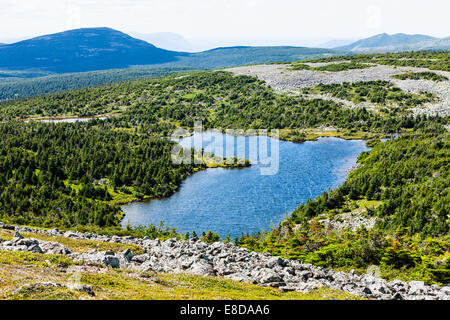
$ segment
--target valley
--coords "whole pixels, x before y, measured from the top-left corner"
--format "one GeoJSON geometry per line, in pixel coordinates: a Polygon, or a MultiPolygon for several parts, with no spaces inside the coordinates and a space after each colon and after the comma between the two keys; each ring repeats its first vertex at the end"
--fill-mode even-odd
{"type": "Polygon", "coordinates": [[[356,158],[361,152],[369,150],[361,140],[347,141],[329,137],[302,144],[280,141],[263,136],[235,137],[219,133],[203,132],[201,138],[198,133],[177,142],[186,148],[203,149],[218,156],[232,155],[248,159],[252,166],[241,170],[210,169],[197,173],[183,181],[178,192],[168,198],[152,200],[148,202],[137,202],[121,206],[125,214],[122,223],[122,227],[153,224],[158,225],[161,221],[183,233],[194,231],[198,234],[212,230],[224,239],[228,236],[231,240],[244,234],[263,232],[278,224],[302,202],[320,195],[325,190],[333,188],[344,182],[348,171],[356,162],[356,158]],[[279,150],[278,157],[258,153],[258,147],[267,146],[268,151],[276,144],[275,150],[279,150]],[[273,175],[261,176],[263,170],[273,171],[273,175]]]}
{"type": "MultiPolygon", "coordinates": [[[[337,275],[362,277],[370,266],[377,266],[380,273],[372,284],[397,279],[419,286],[417,298],[429,298],[425,292],[437,290],[446,294],[430,294],[436,298],[446,298],[449,280],[449,134],[449,52],[416,52],[410,53],[329,57],[312,60],[244,66],[211,71],[187,72],[160,77],[128,81],[0,102],[0,220],[6,224],[53,229],[119,236],[155,241],[166,240],[164,246],[191,246],[185,243],[222,247],[232,243],[234,250],[245,250],[250,255],[288,259],[291,264],[301,263],[342,273],[337,275]],[[234,218],[225,212],[223,219],[236,220],[238,216],[254,227],[240,230],[242,223],[227,229],[193,229],[209,225],[181,218],[186,225],[176,231],[177,225],[159,225],[156,220],[143,219],[129,225],[120,204],[141,200],[158,199],[148,203],[168,202],[183,195],[191,182],[214,173],[222,173],[226,169],[206,169],[222,163],[208,163],[202,155],[192,153],[193,164],[173,164],[171,152],[176,144],[171,137],[177,129],[192,131],[196,121],[201,121],[204,129],[280,130],[281,145],[295,151],[281,156],[289,170],[278,186],[272,181],[267,182],[279,193],[268,190],[258,205],[274,202],[272,214],[279,210],[276,222],[270,227],[270,218],[258,225],[261,213],[251,207],[237,207],[234,218]],[[104,116],[112,114],[116,116],[71,123],[45,123],[29,120],[104,116]],[[304,158],[312,171],[298,171],[302,163],[304,158]],[[322,145],[316,156],[309,148],[322,145]],[[300,159],[299,150],[308,149],[308,154],[300,159]],[[291,204],[282,210],[287,194],[291,204]],[[308,181],[308,172],[318,174],[308,181]],[[299,175],[307,180],[295,179],[299,175]]],[[[234,155],[225,174],[238,176],[239,186],[262,194],[257,187],[262,178],[250,179],[245,175],[259,169],[249,161],[243,170],[236,156],[251,160],[250,156],[234,155]]],[[[293,285],[285,290],[317,293],[318,287],[331,287],[334,296],[344,297],[341,291],[368,298],[382,298],[382,292],[373,295],[361,293],[363,285],[353,290],[332,286],[325,276],[319,284],[306,275],[315,285],[310,288],[293,285]]],[[[148,263],[150,272],[157,272],[158,281],[180,281],[192,288],[196,278],[161,275],[165,266],[148,263]]],[[[238,297],[241,285],[214,278],[213,285],[230,285],[229,297],[238,297]]],[[[257,297],[278,296],[280,290],[251,287],[257,297]]],[[[120,274],[101,269],[117,279],[143,278],[141,273],[120,274]]],[[[202,198],[188,211],[189,217],[195,217],[198,207],[206,207],[207,198],[202,198]]],[[[245,193],[239,192],[244,198],[237,200],[236,194],[223,194],[228,200],[245,202],[245,193]]],[[[11,263],[3,258],[0,268],[11,273],[11,263]]],[[[51,286],[49,291],[66,294],[65,287],[51,286]]],[[[31,289],[23,288],[14,297],[27,297],[31,289]]],[[[90,280],[98,288],[106,288],[103,279],[90,280]]],[[[262,282],[279,289],[282,280],[262,282]]],[[[12,234],[6,233],[2,245],[14,238],[12,234]]],[[[42,253],[34,252],[31,261],[39,260],[42,253]]],[[[21,266],[19,253],[10,257],[21,266]]],[[[201,215],[195,218],[207,221],[212,217],[201,215]]],[[[285,297],[302,298],[289,292],[285,297]]],[[[62,274],[54,274],[54,279],[60,281],[62,274]]],[[[153,279],[149,285],[157,287],[153,279]]]]}

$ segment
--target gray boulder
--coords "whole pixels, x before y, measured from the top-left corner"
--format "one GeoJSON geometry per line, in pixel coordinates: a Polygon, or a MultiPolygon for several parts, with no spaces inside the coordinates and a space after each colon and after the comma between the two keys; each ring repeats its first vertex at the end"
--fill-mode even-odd
{"type": "Polygon", "coordinates": [[[285,264],[283,259],[279,257],[271,257],[267,263],[266,262],[266,267],[271,269],[277,266],[284,266],[285,264]]]}
{"type": "Polygon", "coordinates": [[[15,230],[15,226],[10,225],[6,224],[0,222],[0,228],[7,230],[15,230]]]}
{"type": "Polygon", "coordinates": [[[423,281],[412,281],[410,282],[409,283],[409,289],[408,293],[411,295],[417,296],[419,295],[426,294],[428,290],[427,289],[423,281]]]}
{"type": "Polygon", "coordinates": [[[264,284],[278,282],[283,282],[283,280],[282,276],[276,273],[271,269],[265,268],[257,270],[256,269],[253,273],[252,271],[252,276],[257,283],[264,284]]]}
{"type": "Polygon", "coordinates": [[[40,246],[43,251],[47,254],[52,254],[67,255],[72,253],[72,251],[58,242],[48,241],[44,241],[46,242],[40,242],[40,246]]]}
{"type": "Polygon", "coordinates": [[[63,236],[69,238],[80,239],[83,237],[81,236],[77,233],[73,231],[68,231],[64,233],[63,236]]]}
{"type": "Polygon", "coordinates": [[[33,245],[28,247],[27,246],[27,251],[35,253],[44,253],[44,252],[39,245],[33,245]]]}
{"type": "Polygon", "coordinates": [[[132,257],[133,259],[133,254],[131,250],[129,249],[127,249],[122,252],[122,253],[125,258],[129,261],[131,261],[132,257]]]}
{"type": "Polygon", "coordinates": [[[206,276],[214,276],[215,272],[212,263],[208,260],[204,258],[197,258],[199,259],[195,260],[189,268],[188,271],[193,274],[197,275],[206,276]]]}
{"type": "Polygon", "coordinates": [[[92,252],[89,252],[84,254],[78,255],[73,256],[74,260],[77,261],[81,261],[87,263],[98,264],[114,268],[118,268],[120,267],[120,263],[119,258],[114,255],[114,252],[111,256],[110,252],[101,252],[96,251],[92,252]]]}
{"type": "Polygon", "coordinates": [[[148,254],[143,254],[141,255],[136,255],[131,258],[132,263],[133,262],[137,262],[135,263],[141,264],[143,263],[150,258],[148,254]]]}
{"type": "Polygon", "coordinates": [[[17,239],[23,239],[24,238],[17,230],[14,234],[14,238],[17,239]]]}

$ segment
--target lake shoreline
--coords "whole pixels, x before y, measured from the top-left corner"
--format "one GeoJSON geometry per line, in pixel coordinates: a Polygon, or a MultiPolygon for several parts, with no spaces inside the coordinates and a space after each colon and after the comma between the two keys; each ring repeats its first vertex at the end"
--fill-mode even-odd
{"type": "MultiPolygon", "coordinates": [[[[173,193],[167,196],[155,197],[145,197],[142,199],[134,199],[129,201],[121,202],[114,203],[114,205],[122,206],[131,204],[136,203],[147,203],[154,200],[158,200],[167,199],[171,197],[178,192],[181,185],[181,183],[173,193]]],[[[318,136],[315,138],[310,140],[300,141],[296,141],[286,140],[279,138],[277,140],[285,142],[290,142],[296,144],[302,144],[306,142],[316,142],[320,138],[335,138],[344,140],[349,141],[369,141],[355,138],[346,138],[335,136],[337,137],[323,136],[318,136]]],[[[215,169],[220,168],[230,170],[240,170],[249,168],[252,164],[236,167],[217,166],[211,167],[202,168],[192,173],[187,175],[182,181],[183,182],[188,178],[199,172],[201,172],[210,169],[215,169]]],[[[234,135],[234,137],[253,137],[255,136],[260,137],[264,135],[234,135]]],[[[275,139],[277,139],[273,137],[268,135],[266,136],[275,139]]],[[[187,135],[184,137],[191,137],[192,135],[187,135]]]]}
{"type": "MultiPolygon", "coordinates": [[[[160,197],[151,197],[149,196],[142,199],[134,199],[130,201],[114,203],[114,205],[122,206],[125,205],[136,203],[145,203],[149,202],[153,200],[158,200],[167,199],[169,198],[179,191],[181,184],[174,190],[174,192],[169,195],[160,197]]],[[[190,177],[199,172],[205,171],[209,169],[214,169],[235,170],[241,170],[246,169],[251,167],[251,164],[247,165],[241,166],[220,166],[220,165],[213,167],[209,167],[201,168],[191,174],[189,174],[181,181],[183,182],[189,177],[190,177]]]]}
{"type": "Polygon", "coordinates": [[[102,114],[91,116],[65,116],[45,117],[35,117],[20,119],[24,122],[35,121],[59,121],[63,122],[65,120],[81,120],[81,121],[92,120],[100,118],[105,118],[105,119],[119,116],[120,115],[116,113],[114,114],[102,114]]]}
{"type": "MultiPolygon", "coordinates": [[[[125,214],[121,220],[121,226],[125,228],[125,224],[138,225],[157,224],[162,221],[167,225],[177,229],[181,232],[191,232],[193,227],[196,231],[213,230],[219,234],[229,233],[226,229],[229,224],[235,225],[233,232],[266,230],[270,219],[273,224],[278,224],[278,220],[294,210],[301,202],[314,198],[328,188],[334,188],[343,183],[348,175],[348,169],[355,164],[357,156],[362,152],[369,150],[364,140],[358,139],[354,142],[334,137],[323,137],[324,143],[298,143],[284,140],[281,149],[280,172],[260,180],[260,169],[267,165],[267,162],[261,166],[256,161],[254,169],[242,174],[227,174],[222,171],[196,177],[195,173],[188,175],[173,193],[164,197],[146,197],[118,203],[125,214]],[[321,175],[320,183],[312,185],[308,182],[312,175],[321,175]],[[269,193],[280,200],[267,203],[269,193]],[[186,178],[192,178],[189,183],[185,184],[186,178]],[[217,221],[227,218],[224,224],[217,221]],[[252,227],[247,224],[256,219],[256,223],[251,223],[252,227]],[[206,187],[199,188],[199,182],[206,187]],[[180,187],[185,188],[180,195],[180,187]],[[200,219],[197,223],[189,221],[200,219]],[[284,192],[285,188],[292,191],[284,192]],[[249,215],[248,220],[243,216],[249,215]],[[234,204],[229,203],[231,198],[234,204]]],[[[216,129],[217,136],[206,136],[203,142],[207,152],[212,152],[213,145],[224,141],[216,129]]],[[[184,147],[194,141],[192,136],[180,144],[184,147]]],[[[253,143],[246,140],[246,147],[253,143]]],[[[254,141],[255,137],[245,137],[250,139],[254,141]]],[[[205,167],[198,171],[207,171],[205,167]]],[[[238,148],[245,148],[240,143],[238,148]]],[[[264,136],[268,139],[275,138],[264,136]]]]}

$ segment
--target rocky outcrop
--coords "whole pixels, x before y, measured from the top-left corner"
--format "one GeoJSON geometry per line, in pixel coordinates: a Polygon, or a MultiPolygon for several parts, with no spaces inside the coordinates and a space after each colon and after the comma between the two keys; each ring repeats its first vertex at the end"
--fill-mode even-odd
{"type": "Polygon", "coordinates": [[[68,256],[72,258],[76,262],[80,262],[90,264],[95,264],[102,265],[114,268],[119,268],[121,267],[126,269],[127,265],[121,265],[119,259],[113,251],[100,252],[95,250],[90,250],[89,252],[80,254],[73,253],[68,256]]]}
{"type": "Polygon", "coordinates": [[[57,242],[49,241],[44,241],[31,238],[24,239],[17,231],[15,237],[11,240],[0,243],[0,249],[8,251],[26,251],[35,253],[48,254],[54,254],[67,255],[71,253],[71,250],[57,242]]]}
{"type": "Polygon", "coordinates": [[[374,217],[365,216],[364,213],[365,210],[359,210],[361,211],[340,214],[335,217],[331,219],[323,219],[319,221],[324,225],[326,229],[341,231],[348,229],[355,231],[363,227],[368,230],[373,228],[376,222],[376,218],[374,217]]]}
{"type": "MultiPolygon", "coordinates": [[[[274,287],[284,292],[291,291],[309,292],[320,287],[328,287],[344,291],[367,298],[378,299],[450,300],[450,287],[429,286],[419,281],[404,282],[396,280],[390,282],[376,277],[372,274],[357,275],[353,272],[347,273],[339,272],[302,263],[298,261],[274,257],[269,254],[252,252],[244,248],[240,248],[228,243],[221,243],[207,244],[198,240],[180,241],[173,239],[163,241],[146,238],[138,239],[131,237],[104,236],[87,233],[68,232],[64,233],[56,229],[49,231],[34,229],[17,228],[18,232],[37,232],[49,235],[67,236],[72,238],[132,244],[142,247],[144,253],[136,256],[129,250],[118,253],[110,251],[103,252],[94,250],[84,253],[73,253],[66,248],[61,250],[74,260],[88,264],[98,264],[115,268],[129,269],[141,272],[186,273],[205,276],[219,276],[238,281],[246,281],[264,286],[274,287]]],[[[17,237],[10,241],[6,241],[0,244],[0,249],[27,251],[45,253],[47,242],[34,239],[21,239],[17,237]]]]}
{"type": "MultiPolygon", "coordinates": [[[[392,77],[396,75],[408,72],[418,72],[431,71],[425,68],[407,67],[397,67],[385,65],[378,65],[370,68],[349,70],[337,72],[322,72],[314,70],[290,70],[291,64],[267,64],[265,65],[255,65],[230,68],[224,69],[237,75],[245,75],[255,77],[265,82],[267,86],[279,92],[298,93],[300,89],[311,87],[321,84],[340,84],[344,82],[352,83],[366,81],[375,81],[379,80],[391,82],[404,91],[413,93],[428,92],[435,94],[438,98],[438,101],[431,103],[427,103],[418,108],[412,108],[413,115],[433,115],[446,116],[450,115],[450,81],[435,82],[427,80],[400,80],[392,77]]],[[[349,101],[346,102],[332,97],[309,95],[304,95],[306,99],[322,98],[326,100],[332,100],[341,104],[346,107],[355,108],[365,107],[367,109],[377,109],[378,106],[368,103],[360,103],[356,104],[349,101]]],[[[450,72],[437,70],[433,70],[434,73],[450,78],[450,72]]],[[[325,64],[320,63],[308,64],[314,67],[318,67],[325,64]]]]}

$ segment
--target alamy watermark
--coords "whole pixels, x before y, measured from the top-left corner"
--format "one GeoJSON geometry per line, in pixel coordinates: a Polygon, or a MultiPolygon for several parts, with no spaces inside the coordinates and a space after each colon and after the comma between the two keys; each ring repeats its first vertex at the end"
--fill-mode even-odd
{"type": "Polygon", "coordinates": [[[368,267],[366,273],[369,275],[371,275],[377,278],[381,278],[381,270],[378,266],[374,265],[372,265],[368,267]]]}
{"type": "Polygon", "coordinates": [[[279,130],[255,129],[244,130],[242,129],[226,129],[224,132],[215,130],[203,130],[202,122],[196,120],[193,132],[180,128],[174,131],[171,137],[172,140],[179,142],[184,139],[185,144],[177,144],[172,150],[171,155],[173,164],[192,164],[213,163],[227,165],[244,165],[246,161],[250,161],[250,165],[257,165],[261,175],[274,175],[278,173],[279,167],[279,130]]]}
{"type": "Polygon", "coordinates": [[[78,290],[82,287],[81,280],[81,273],[75,269],[71,268],[68,268],[67,273],[71,275],[66,279],[66,287],[70,289],[71,290],[78,290]]]}

